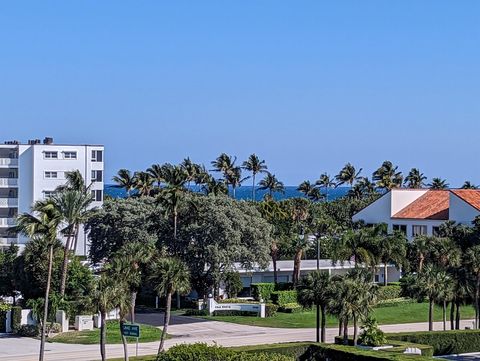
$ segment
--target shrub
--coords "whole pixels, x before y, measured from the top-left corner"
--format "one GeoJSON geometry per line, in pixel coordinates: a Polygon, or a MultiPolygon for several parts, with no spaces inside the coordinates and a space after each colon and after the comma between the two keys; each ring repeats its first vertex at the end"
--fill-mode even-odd
{"type": "Polygon", "coordinates": [[[239,272],[235,272],[231,271],[223,274],[223,280],[225,284],[225,289],[228,296],[232,298],[237,296],[238,293],[243,290],[243,285],[239,272]]]}
{"type": "Polygon", "coordinates": [[[288,313],[297,313],[303,311],[303,310],[302,306],[297,303],[288,303],[283,306],[279,308],[279,312],[288,313]]]}
{"type": "Polygon", "coordinates": [[[22,325],[18,328],[17,333],[17,335],[24,337],[35,337],[39,335],[40,333],[39,327],[36,325],[22,325]]]}
{"type": "Polygon", "coordinates": [[[287,304],[296,303],[297,301],[297,291],[293,290],[289,290],[291,291],[278,291],[272,292],[271,296],[272,302],[280,306],[281,307],[287,304]]]}
{"type": "Polygon", "coordinates": [[[397,299],[401,297],[401,287],[398,285],[389,285],[385,286],[382,286],[378,288],[378,292],[377,297],[378,301],[381,301],[393,299],[397,299]]]}
{"type": "Polygon", "coordinates": [[[60,324],[58,323],[49,323],[51,322],[47,323],[46,330],[47,334],[54,333],[60,333],[62,332],[62,328],[60,324]]]}
{"type": "Polygon", "coordinates": [[[467,353],[480,351],[480,330],[453,330],[451,331],[416,332],[408,333],[403,333],[387,334],[387,339],[433,346],[433,355],[441,355],[467,353]]]}
{"type": "Polygon", "coordinates": [[[359,338],[359,342],[364,345],[369,346],[380,346],[386,343],[385,335],[383,331],[379,329],[377,322],[374,318],[368,317],[365,321],[361,328],[362,330],[359,338]]]}
{"type": "Polygon", "coordinates": [[[164,353],[157,357],[157,361],[294,361],[293,357],[279,354],[251,353],[240,352],[229,349],[216,346],[211,346],[201,343],[195,344],[182,344],[174,346],[164,353]]]}
{"type": "Polygon", "coordinates": [[[209,311],[205,309],[200,310],[196,309],[186,309],[184,315],[187,316],[207,316],[209,315],[209,311]]]}
{"type": "Polygon", "coordinates": [[[21,325],[22,312],[22,308],[19,306],[13,306],[11,312],[12,310],[12,328],[13,332],[17,332],[21,325]]]}
{"type": "Polygon", "coordinates": [[[274,317],[277,313],[279,306],[272,303],[268,303],[266,304],[265,305],[265,316],[268,317],[274,317]]]}
{"type": "Polygon", "coordinates": [[[255,300],[260,301],[261,298],[264,302],[267,302],[271,300],[271,293],[275,291],[275,284],[273,283],[254,283],[256,284],[251,284],[252,296],[253,296],[255,300]]]}
{"type": "Polygon", "coordinates": [[[378,302],[376,306],[379,307],[394,307],[405,304],[414,303],[415,303],[419,302],[415,299],[410,298],[406,298],[400,297],[402,298],[389,299],[378,302]]]}
{"type": "Polygon", "coordinates": [[[10,304],[0,303],[0,333],[2,333],[6,332],[6,317],[7,313],[11,308],[10,304]]]}

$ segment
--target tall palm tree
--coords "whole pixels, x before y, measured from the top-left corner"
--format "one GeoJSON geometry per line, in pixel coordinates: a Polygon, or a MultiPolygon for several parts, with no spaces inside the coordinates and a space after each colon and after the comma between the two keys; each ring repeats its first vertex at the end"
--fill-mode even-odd
{"type": "Polygon", "coordinates": [[[150,278],[155,290],[160,297],[166,297],[166,306],[163,329],[158,352],[159,355],[164,349],[164,343],[170,321],[171,303],[172,296],[174,292],[183,293],[187,293],[190,289],[190,273],[187,266],[181,261],[175,258],[161,258],[154,261],[151,267],[150,278]]]}
{"type": "Polygon", "coordinates": [[[395,188],[401,187],[403,180],[403,176],[401,172],[397,170],[399,166],[394,166],[392,162],[388,161],[384,161],[382,165],[373,173],[372,179],[376,182],[377,188],[388,190],[395,188]]]}
{"type": "Polygon", "coordinates": [[[63,228],[61,231],[66,236],[66,240],[64,250],[64,255],[61,274],[60,295],[64,297],[68,268],[69,255],[72,249],[72,240],[74,245],[73,250],[75,254],[77,243],[78,235],[80,227],[88,218],[92,214],[93,210],[88,208],[92,205],[93,198],[89,193],[76,190],[65,189],[65,190],[55,194],[50,198],[50,202],[53,207],[55,207],[57,213],[61,215],[63,228]]]}
{"type": "Polygon", "coordinates": [[[200,170],[199,165],[191,161],[189,157],[188,157],[184,159],[180,165],[183,169],[186,175],[188,187],[189,190],[191,182],[195,181],[195,180],[197,176],[197,172],[200,170]]]}
{"type": "Polygon", "coordinates": [[[330,188],[335,188],[336,186],[336,182],[326,173],[322,173],[324,174],[321,174],[319,179],[317,180],[315,184],[320,187],[325,189],[325,196],[327,202],[328,200],[328,192],[330,188]]]}
{"type": "Polygon", "coordinates": [[[259,190],[268,190],[269,194],[272,198],[274,193],[280,193],[284,194],[285,192],[285,188],[283,182],[279,181],[276,177],[275,174],[267,173],[264,178],[265,179],[260,180],[259,185],[259,190]]]}
{"type": "Polygon", "coordinates": [[[120,169],[117,173],[112,179],[116,184],[112,187],[125,189],[127,196],[128,197],[129,197],[131,192],[135,187],[135,180],[130,171],[126,169],[120,169]]]}
{"type": "Polygon", "coordinates": [[[349,230],[343,234],[343,235],[334,245],[332,251],[332,259],[342,261],[349,260],[353,260],[356,269],[362,263],[372,268],[373,269],[377,264],[378,259],[377,254],[379,250],[377,246],[379,237],[381,237],[379,227],[373,227],[371,228],[366,228],[355,230],[349,230]]]}
{"type": "Polygon", "coordinates": [[[467,180],[468,181],[465,181],[461,188],[462,189],[476,189],[480,188],[476,185],[467,180]]]}
{"type": "Polygon", "coordinates": [[[56,188],[56,191],[59,192],[66,190],[73,190],[80,191],[85,193],[89,191],[93,183],[87,186],[83,177],[79,170],[65,172],[65,179],[66,181],[64,185],[61,185],[56,188]]]}
{"type": "Polygon", "coordinates": [[[415,188],[413,189],[423,188],[425,185],[424,181],[428,178],[422,174],[418,168],[412,168],[409,173],[405,178],[404,182],[408,189],[409,188],[415,188]]]}
{"type": "Polygon", "coordinates": [[[150,173],[142,171],[138,171],[140,172],[135,172],[133,179],[134,179],[134,188],[139,192],[137,193],[141,196],[149,196],[151,193],[153,189],[154,179],[150,173]]]}
{"type": "Polygon", "coordinates": [[[362,168],[360,168],[357,172],[354,166],[350,163],[347,163],[334,178],[337,180],[337,185],[348,184],[349,184],[351,188],[355,182],[359,179],[359,176],[362,170],[362,168]]]}
{"type": "Polygon", "coordinates": [[[232,187],[232,192],[234,200],[236,197],[236,188],[240,187],[243,182],[249,178],[249,177],[242,178],[242,171],[241,167],[234,167],[230,169],[230,170],[226,175],[225,182],[232,187]]]}
{"type": "Polygon", "coordinates": [[[424,264],[433,247],[434,238],[432,237],[422,235],[415,237],[412,243],[413,250],[415,255],[418,260],[418,264],[417,269],[418,272],[422,272],[424,264]]]}
{"type": "Polygon", "coordinates": [[[467,250],[465,254],[465,258],[466,264],[470,272],[475,278],[475,289],[474,300],[475,306],[474,304],[475,310],[475,326],[478,330],[480,322],[480,245],[476,245],[471,247],[467,250]]]}
{"type": "Polygon", "coordinates": [[[384,235],[379,237],[379,242],[377,243],[379,256],[380,261],[384,264],[384,285],[386,286],[388,283],[388,264],[393,263],[398,268],[402,265],[406,263],[407,247],[407,240],[405,236],[402,232],[397,231],[390,235],[384,235]]]}
{"type": "Polygon", "coordinates": [[[204,192],[208,195],[212,195],[216,196],[221,195],[228,195],[228,188],[223,180],[216,180],[213,176],[209,175],[208,174],[208,178],[204,182],[201,188],[203,192],[204,192]]]}
{"type": "Polygon", "coordinates": [[[252,200],[255,201],[256,175],[260,173],[264,173],[267,172],[268,167],[267,166],[265,160],[260,160],[258,156],[255,154],[251,154],[247,160],[243,162],[243,168],[248,171],[252,172],[252,200]]]}
{"type": "Polygon", "coordinates": [[[430,189],[435,190],[439,190],[448,189],[449,185],[445,179],[437,178],[433,178],[431,183],[429,184],[428,185],[430,189]]]}
{"type": "Polygon", "coordinates": [[[304,307],[310,307],[315,305],[317,309],[316,330],[316,341],[324,343],[325,342],[326,328],[326,311],[331,294],[331,285],[329,273],[317,270],[310,273],[301,279],[299,286],[297,288],[297,295],[298,303],[304,307]],[[321,327],[320,324],[320,313],[321,315],[321,327]],[[321,336],[320,333],[320,328],[321,330],[321,336]]]}
{"type": "Polygon", "coordinates": [[[32,210],[35,215],[24,213],[17,217],[17,225],[15,228],[16,231],[41,242],[44,242],[48,249],[48,267],[47,280],[44,301],[44,308],[40,348],[39,357],[39,361],[44,361],[46,329],[48,313],[49,298],[52,274],[53,256],[53,250],[54,246],[57,241],[57,235],[62,218],[50,200],[45,201],[38,201],[33,205],[32,210]]]}
{"type": "Polygon", "coordinates": [[[309,246],[307,221],[310,215],[309,208],[309,201],[303,198],[293,198],[288,201],[286,210],[293,223],[293,232],[292,247],[294,251],[294,259],[293,282],[296,287],[300,279],[301,260],[304,252],[309,246]]]}
{"type": "Polygon", "coordinates": [[[319,191],[310,181],[307,180],[303,182],[298,186],[297,190],[304,194],[307,198],[313,201],[317,201],[321,199],[322,197],[321,193],[319,191]]]}
{"type": "Polygon", "coordinates": [[[148,173],[149,173],[157,184],[157,186],[159,189],[161,185],[164,180],[163,176],[162,167],[160,164],[154,164],[145,171],[148,173]]]}
{"type": "Polygon", "coordinates": [[[438,275],[439,279],[439,288],[437,289],[437,293],[434,301],[442,307],[442,312],[443,330],[446,331],[447,317],[447,302],[449,302],[453,299],[454,295],[454,282],[452,276],[446,272],[443,272],[438,275]]]}
{"type": "Polygon", "coordinates": [[[241,173],[241,168],[235,165],[236,161],[236,157],[233,158],[225,153],[223,153],[213,161],[211,163],[214,168],[213,171],[219,172],[223,174],[223,178],[226,184],[231,186],[233,191],[233,199],[236,195],[235,192],[237,187],[241,185],[242,182],[249,178],[242,178],[241,173]]]}
{"type": "Polygon", "coordinates": [[[358,182],[351,187],[351,188],[347,193],[347,197],[354,199],[362,199],[369,195],[375,193],[375,184],[370,181],[367,177],[359,177],[358,182]]]}

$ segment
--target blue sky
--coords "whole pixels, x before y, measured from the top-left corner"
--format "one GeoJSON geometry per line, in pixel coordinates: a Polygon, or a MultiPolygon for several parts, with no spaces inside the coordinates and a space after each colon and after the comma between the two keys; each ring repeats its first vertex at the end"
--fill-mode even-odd
{"type": "Polygon", "coordinates": [[[207,163],[223,151],[243,158],[254,152],[266,159],[270,169],[287,184],[294,185],[306,179],[314,180],[324,171],[334,174],[348,161],[370,173],[387,158],[406,171],[417,165],[428,177],[445,177],[452,186],[459,186],[466,178],[480,184],[478,157],[480,121],[480,28],[478,24],[480,1],[267,1],[128,1],[3,1],[0,5],[0,110],[1,138],[23,140],[53,136],[57,142],[103,143],[106,147],[107,177],[111,177],[119,168],[142,169],[153,163],[178,162],[188,155],[195,161],[207,163]]]}

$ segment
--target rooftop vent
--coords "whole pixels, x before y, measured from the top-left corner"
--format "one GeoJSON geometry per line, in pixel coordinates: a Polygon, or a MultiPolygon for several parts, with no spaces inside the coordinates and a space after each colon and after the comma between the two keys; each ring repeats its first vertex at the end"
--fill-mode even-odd
{"type": "Polygon", "coordinates": [[[30,145],[41,144],[41,143],[40,139],[30,139],[32,140],[28,140],[28,144],[30,145]]]}
{"type": "Polygon", "coordinates": [[[16,140],[11,140],[9,141],[5,141],[4,144],[9,145],[17,145],[20,143],[16,140]]]}
{"type": "Polygon", "coordinates": [[[51,137],[45,137],[43,141],[43,144],[48,145],[53,144],[53,138],[51,137]]]}

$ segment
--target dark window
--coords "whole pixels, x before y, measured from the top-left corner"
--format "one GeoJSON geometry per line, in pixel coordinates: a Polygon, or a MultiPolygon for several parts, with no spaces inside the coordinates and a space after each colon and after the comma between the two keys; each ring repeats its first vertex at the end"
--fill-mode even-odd
{"type": "Polygon", "coordinates": [[[92,181],[97,182],[102,182],[103,180],[103,171],[101,170],[92,170],[92,181]]]}
{"type": "Polygon", "coordinates": [[[440,227],[436,226],[433,226],[432,229],[432,235],[438,237],[440,234],[440,227]]]}
{"type": "Polygon", "coordinates": [[[399,231],[406,235],[407,233],[407,225],[402,225],[394,224],[393,227],[393,231],[399,231]]]}
{"type": "Polygon", "coordinates": [[[426,235],[427,233],[427,226],[425,225],[413,225],[412,228],[412,234],[414,237],[422,235],[426,235]]]}
{"type": "Polygon", "coordinates": [[[92,196],[94,201],[101,202],[103,198],[103,194],[102,190],[92,190],[92,196]]]}
{"type": "Polygon", "coordinates": [[[102,162],[103,160],[103,151],[99,150],[92,150],[92,161],[95,162],[102,162]]]}

